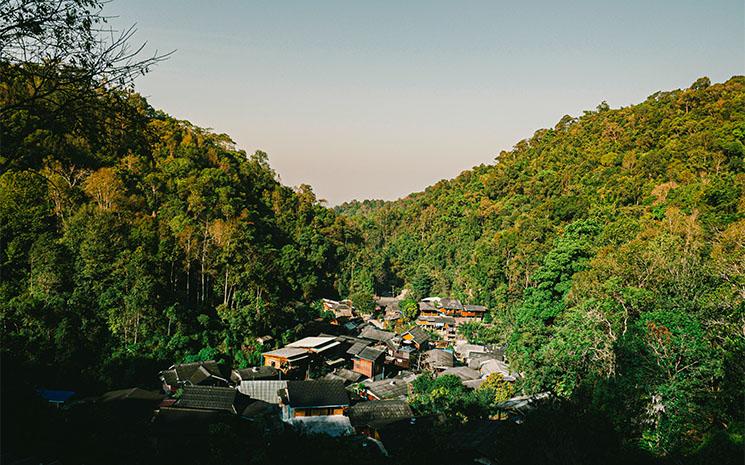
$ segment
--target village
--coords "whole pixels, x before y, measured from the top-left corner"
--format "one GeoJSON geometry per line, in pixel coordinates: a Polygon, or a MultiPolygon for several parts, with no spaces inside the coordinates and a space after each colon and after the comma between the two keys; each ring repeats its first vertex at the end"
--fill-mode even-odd
{"type": "MultiPolygon", "coordinates": [[[[379,449],[384,457],[406,445],[404,438],[415,435],[417,428],[437,420],[431,416],[416,416],[407,400],[412,393],[412,383],[424,372],[435,378],[450,375],[457,377],[467,389],[477,389],[488,379],[495,377],[512,384],[521,376],[511,370],[505,357],[504,347],[469,343],[457,330],[460,324],[481,322],[488,309],[478,305],[463,305],[457,298],[427,298],[418,302],[418,315],[411,321],[405,321],[397,298],[377,297],[375,313],[359,315],[351,301],[322,300],[324,318],[319,318],[306,325],[310,334],[281,346],[270,336],[256,338],[261,347],[276,347],[262,352],[260,365],[232,369],[224,363],[214,360],[175,364],[159,372],[161,393],[134,388],[108,392],[93,401],[96,405],[114,406],[129,415],[135,412],[151,427],[155,437],[168,441],[172,436],[206,437],[213,423],[223,421],[246,421],[262,427],[267,433],[280,433],[289,429],[300,435],[323,435],[333,437],[356,437],[379,449]]],[[[496,452],[495,432],[501,422],[520,422],[542,397],[519,396],[499,403],[499,414],[489,419],[468,422],[459,434],[464,456],[480,463],[493,463],[496,452]]],[[[65,407],[65,391],[46,391],[39,393],[49,401],[65,407]]]]}
{"type": "MultiPolygon", "coordinates": [[[[262,353],[262,365],[231,370],[213,361],[173,365],[159,374],[166,397],[159,405],[153,417],[154,424],[190,421],[208,412],[220,412],[248,419],[263,418],[270,428],[290,427],[302,434],[323,434],[331,436],[361,435],[377,444],[385,454],[400,438],[402,429],[415,428],[418,420],[407,402],[412,383],[422,372],[430,372],[433,376],[454,375],[468,388],[476,389],[490,376],[498,376],[512,384],[519,375],[511,371],[504,355],[504,347],[470,344],[457,331],[459,324],[481,321],[488,309],[478,305],[464,305],[457,299],[434,297],[418,301],[418,318],[398,332],[394,330],[403,316],[397,298],[378,298],[374,315],[358,315],[351,301],[322,300],[323,310],[333,316],[325,322],[316,321],[322,328],[315,334],[262,353]]],[[[519,421],[535,399],[526,397],[515,397],[502,403],[503,414],[491,421],[519,421]]],[[[474,441],[464,443],[476,459],[489,460],[490,436],[484,423],[470,426],[482,429],[474,441]]],[[[273,339],[267,335],[257,342],[271,346],[273,339]]]]}

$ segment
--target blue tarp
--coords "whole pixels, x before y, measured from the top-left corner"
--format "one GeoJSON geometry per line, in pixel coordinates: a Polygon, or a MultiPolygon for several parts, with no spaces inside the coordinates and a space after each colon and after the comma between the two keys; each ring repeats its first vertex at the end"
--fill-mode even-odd
{"type": "Polygon", "coordinates": [[[76,393],[72,391],[59,390],[37,389],[37,393],[44,399],[52,403],[63,403],[70,399],[76,393]]]}

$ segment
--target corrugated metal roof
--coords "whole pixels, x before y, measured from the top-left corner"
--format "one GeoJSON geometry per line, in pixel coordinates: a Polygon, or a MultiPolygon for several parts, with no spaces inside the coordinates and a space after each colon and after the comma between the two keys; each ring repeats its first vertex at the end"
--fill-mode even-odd
{"type": "Polygon", "coordinates": [[[306,337],[304,338],[286,345],[286,347],[297,348],[317,348],[321,346],[325,345],[335,340],[335,337],[306,337]]]}
{"type": "Polygon", "coordinates": [[[279,404],[280,400],[278,392],[279,391],[287,387],[287,380],[256,380],[254,381],[242,381],[238,387],[238,390],[243,394],[255,399],[274,404],[279,404]]]}
{"type": "Polygon", "coordinates": [[[301,356],[307,356],[307,350],[300,348],[284,347],[268,352],[266,352],[262,355],[268,355],[277,357],[288,358],[305,358],[301,356]]]}

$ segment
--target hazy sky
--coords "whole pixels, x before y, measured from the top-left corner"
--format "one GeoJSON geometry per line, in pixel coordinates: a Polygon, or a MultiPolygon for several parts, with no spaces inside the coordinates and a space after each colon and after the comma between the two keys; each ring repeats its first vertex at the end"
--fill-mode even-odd
{"type": "Polygon", "coordinates": [[[745,71],[745,8],[743,0],[505,1],[390,1],[286,2],[138,0],[115,0],[104,9],[115,25],[138,23],[137,39],[149,41],[149,50],[178,50],[174,56],[137,82],[137,88],[155,106],[179,118],[229,134],[245,151],[264,150],[285,185],[311,184],[318,196],[332,205],[355,198],[396,199],[479,164],[493,162],[495,155],[541,128],[553,126],[564,114],[577,115],[606,99],[613,108],[636,103],[655,91],[685,87],[704,74],[717,83],[745,71]]]}

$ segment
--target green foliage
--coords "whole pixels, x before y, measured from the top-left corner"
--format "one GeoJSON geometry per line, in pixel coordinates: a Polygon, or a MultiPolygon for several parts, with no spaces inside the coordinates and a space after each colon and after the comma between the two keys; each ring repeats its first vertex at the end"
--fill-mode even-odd
{"type": "MultiPolygon", "coordinates": [[[[508,342],[507,357],[512,367],[523,374],[518,387],[525,393],[548,391],[576,406],[591,405],[606,413],[627,444],[640,444],[654,455],[676,457],[692,454],[713,431],[742,431],[745,368],[742,337],[745,230],[745,78],[737,76],[718,85],[703,77],[687,89],[656,93],[640,104],[613,110],[604,102],[579,118],[563,117],[554,128],[537,130],[532,137],[499,154],[495,164],[478,166],[396,202],[351,203],[338,209],[350,215],[364,230],[365,247],[351,252],[344,266],[365,264],[377,290],[384,290],[393,281],[415,288],[489,306],[489,325],[471,324],[458,328],[471,343],[508,342]]],[[[428,396],[416,401],[431,406],[428,396]]]]}
{"type": "Polygon", "coordinates": [[[399,307],[402,316],[405,321],[408,322],[414,321],[417,317],[419,312],[418,303],[415,299],[411,298],[407,298],[399,301],[399,307]]]}
{"type": "MultiPolygon", "coordinates": [[[[336,294],[338,264],[360,239],[356,228],[321,204],[307,185],[294,190],[280,184],[262,151],[250,155],[236,148],[227,135],[213,133],[150,108],[145,100],[133,93],[99,90],[91,100],[91,110],[68,119],[56,113],[45,120],[46,99],[9,115],[0,129],[2,159],[18,161],[0,175],[0,320],[4,337],[3,352],[86,381],[91,387],[108,379],[100,370],[114,353],[161,357],[169,361],[227,355],[240,363],[257,360],[253,345],[256,336],[278,335],[314,316],[294,304],[336,294]]],[[[11,109],[23,86],[11,92],[0,92],[0,106],[11,109]]],[[[372,287],[365,288],[369,300],[360,299],[361,306],[370,305],[372,287]]]]}
{"type": "Polygon", "coordinates": [[[514,388],[512,384],[504,380],[503,376],[499,373],[493,373],[487,376],[487,377],[478,389],[478,390],[487,395],[493,405],[504,402],[512,397],[514,393],[514,388]]]}

